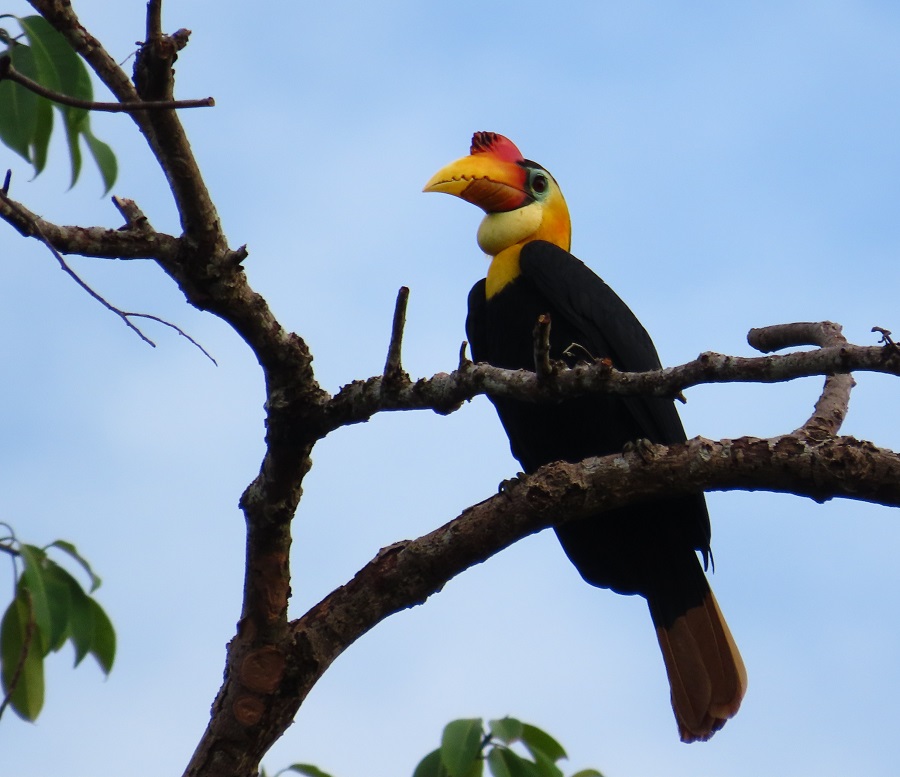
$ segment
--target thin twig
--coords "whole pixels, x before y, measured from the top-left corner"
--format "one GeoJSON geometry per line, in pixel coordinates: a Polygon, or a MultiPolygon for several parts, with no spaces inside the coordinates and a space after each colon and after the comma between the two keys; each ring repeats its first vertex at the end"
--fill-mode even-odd
{"type": "Polygon", "coordinates": [[[194,100],[175,100],[116,102],[100,102],[84,100],[50,90],[19,72],[12,66],[9,55],[3,55],[0,59],[0,81],[6,79],[16,83],[32,92],[53,102],[72,107],[91,111],[131,113],[148,110],[180,109],[204,107],[212,107],[216,104],[213,97],[194,100]]]}
{"type": "Polygon", "coordinates": [[[395,305],[390,342],[383,374],[385,381],[395,381],[402,376],[401,353],[407,306],[409,295],[409,288],[404,286],[399,289],[395,305]]]}
{"type": "Polygon", "coordinates": [[[123,315],[127,317],[137,317],[151,320],[170,328],[186,339],[203,353],[214,365],[218,366],[216,359],[197,341],[176,325],[159,317],[151,314],[132,312],[124,312],[123,315]]]}

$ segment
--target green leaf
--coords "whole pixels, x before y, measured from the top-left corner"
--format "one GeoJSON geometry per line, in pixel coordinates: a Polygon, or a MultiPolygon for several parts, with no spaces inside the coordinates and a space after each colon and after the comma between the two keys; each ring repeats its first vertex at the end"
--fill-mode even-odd
{"type": "MultiPolygon", "coordinates": [[[[31,163],[30,150],[38,124],[38,97],[30,91],[11,81],[5,79],[0,82],[0,141],[31,163]]],[[[27,74],[34,71],[32,52],[28,46],[15,44],[8,50],[13,67],[27,74]]]]}
{"type": "Polygon", "coordinates": [[[38,70],[38,80],[43,85],[52,90],[85,100],[93,100],[93,91],[88,71],[82,60],[64,37],[40,15],[17,18],[33,50],[38,70]]]}
{"type": "Polygon", "coordinates": [[[489,725],[492,737],[508,744],[518,741],[522,738],[523,726],[522,722],[514,718],[508,717],[489,721],[489,725]]]}
{"type": "Polygon", "coordinates": [[[28,638],[29,628],[35,629],[29,602],[31,592],[20,586],[15,597],[0,622],[0,676],[4,692],[9,695],[11,687],[10,703],[14,711],[26,720],[34,721],[42,709],[44,697],[43,657],[33,631],[30,642],[28,638]]]}
{"type": "Polygon", "coordinates": [[[69,578],[69,583],[71,602],[68,625],[68,633],[75,651],[75,657],[74,666],[78,666],[91,649],[94,638],[94,613],[89,595],[85,594],[78,582],[66,572],[60,568],[69,578]]]}
{"type": "Polygon", "coordinates": [[[586,769],[578,772],[572,775],[572,777],[604,777],[604,775],[599,771],[595,769],[586,769]]]}
{"type": "Polygon", "coordinates": [[[66,553],[81,565],[90,578],[91,582],[90,592],[94,591],[101,586],[101,579],[93,570],[88,562],[77,550],[74,544],[64,540],[56,540],[48,545],[47,549],[52,547],[60,549],[66,553]]]}
{"type": "Polygon", "coordinates": [[[51,629],[47,639],[46,653],[59,650],[66,641],[69,635],[69,623],[72,606],[72,593],[69,581],[71,577],[61,567],[46,558],[43,573],[44,580],[51,620],[51,629]]]}
{"type": "Polygon", "coordinates": [[[482,777],[484,769],[484,759],[480,757],[475,760],[473,765],[465,777],[482,777]]]}
{"type": "Polygon", "coordinates": [[[534,757],[538,752],[542,753],[554,762],[567,757],[567,753],[558,741],[541,729],[529,724],[523,724],[522,741],[534,757]]]}
{"type": "Polygon", "coordinates": [[[480,756],[483,736],[483,724],[481,718],[475,719],[463,719],[452,721],[444,727],[441,746],[441,758],[448,772],[451,777],[467,777],[480,756]]]}
{"type": "Polygon", "coordinates": [[[293,764],[277,772],[276,776],[289,772],[304,775],[307,777],[330,777],[332,776],[313,765],[297,763],[299,764],[293,764]]]}
{"type": "MultiPolygon", "coordinates": [[[[28,39],[33,56],[35,80],[53,90],[84,100],[93,100],[93,90],[90,75],[84,63],[65,38],[40,16],[31,16],[18,19],[28,39]]],[[[117,162],[111,148],[94,136],[91,130],[89,113],[83,109],[53,104],[62,114],[71,164],[71,187],[78,181],[82,167],[80,140],[82,134],[99,169],[107,194],[117,178],[117,162]]],[[[44,108],[39,108],[29,137],[34,149],[31,158],[37,174],[43,169],[52,126],[52,116],[48,118],[44,108]]],[[[46,102],[40,97],[40,104],[46,102]]]]}
{"type": "Polygon", "coordinates": [[[20,555],[24,563],[24,568],[20,581],[20,586],[26,588],[30,595],[31,606],[34,620],[38,631],[34,637],[35,642],[45,656],[49,652],[53,630],[52,625],[52,620],[44,576],[43,563],[46,557],[44,551],[34,546],[22,543],[19,548],[20,555]]]}
{"type": "Polygon", "coordinates": [[[104,197],[112,189],[117,177],[117,160],[110,146],[97,138],[86,124],[83,133],[89,149],[99,169],[104,185],[104,197]]]}
{"type": "Polygon", "coordinates": [[[562,770],[547,756],[540,750],[531,753],[535,760],[536,771],[543,777],[564,777],[562,770]]]}
{"type": "Polygon", "coordinates": [[[507,763],[506,753],[511,752],[504,748],[495,747],[487,754],[487,760],[490,771],[493,777],[511,777],[511,772],[507,763]]]}
{"type": "MultiPolygon", "coordinates": [[[[34,124],[30,134],[28,144],[29,158],[35,168],[35,176],[42,170],[46,161],[53,121],[52,103],[30,92],[34,98],[34,124]]],[[[33,48],[23,46],[19,46],[20,51],[13,64],[22,74],[36,81],[41,82],[41,76],[38,58],[33,48]]]]}
{"type": "Polygon", "coordinates": [[[36,126],[32,139],[30,149],[31,160],[34,168],[35,175],[39,174],[44,168],[46,164],[49,145],[53,127],[53,112],[51,102],[39,98],[37,102],[36,119],[36,126]]]}
{"type": "Polygon", "coordinates": [[[76,58],[75,53],[62,37],[42,16],[29,16],[16,18],[25,33],[31,50],[36,61],[36,75],[32,77],[44,86],[54,91],[63,91],[62,72],[68,67],[73,66],[67,53],[56,43],[60,38],[65,45],[76,58]]]}
{"type": "Polygon", "coordinates": [[[424,757],[419,763],[413,773],[413,777],[449,777],[447,770],[442,761],[440,749],[436,749],[424,757]]]}
{"type": "Polygon", "coordinates": [[[81,172],[82,160],[79,138],[88,117],[86,112],[73,109],[66,109],[63,113],[63,120],[70,157],[71,169],[71,177],[70,188],[74,186],[81,172]]]}
{"type": "Polygon", "coordinates": [[[494,747],[488,755],[488,764],[494,777],[540,777],[540,773],[532,762],[528,761],[506,747],[494,747]]]}
{"type": "Polygon", "coordinates": [[[93,622],[93,637],[89,652],[94,656],[104,673],[108,675],[111,670],[115,658],[116,646],[116,636],[112,623],[103,609],[93,598],[88,598],[93,622]]]}
{"type": "MultiPolygon", "coordinates": [[[[21,71],[26,75],[49,89],[85,99],[91,99],[92,89],[89,76],[84,64],[62,35],[55,30],[45,19],[39,16],[31,16],[18,19],[29,42],[34,62],[34,72],[21,71]]],[[[52,111],[53,103],[43,98],[38,98],[36,127],[32,137],[32,151],[31,158],[37,175],[44,169],[53,124],[52,111]]],[[[62,113],[74,109],[56,105],[62,113]]]]}

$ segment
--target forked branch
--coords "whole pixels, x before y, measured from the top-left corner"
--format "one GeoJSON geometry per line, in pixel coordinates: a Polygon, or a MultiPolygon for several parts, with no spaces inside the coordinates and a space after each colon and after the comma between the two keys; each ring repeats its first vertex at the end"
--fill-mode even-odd
{"type": "MultiPolygon", "coordinates": [[[[785,348],[812,345],[822,348],[835,348],[842,352],[848,345],[840,326],[831,322],[803,322],[750,330],[747,340],[752,346],[765,353],[785,348]]],[[[829,374],[811,417],[800,427],[794,431],[795,435],[821,439],[838,433],[848,411],[850,393],[856,382],[848,372],[829,374]]],[[[886,362],[898,355],[882,348],[882,356],[886,362]]]]}

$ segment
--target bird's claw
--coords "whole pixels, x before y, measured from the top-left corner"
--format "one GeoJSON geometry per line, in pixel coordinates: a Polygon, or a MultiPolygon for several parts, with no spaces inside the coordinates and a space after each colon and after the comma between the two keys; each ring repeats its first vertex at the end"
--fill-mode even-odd
{"type": "Polygon", "coordinates": [[[623,453],[635,453],[645,461],[652,461],[656,456],[656,444],[647,438],[641,438],[626,443],[623,449],[623,453]]]}
{"type": "Polygon", "coordinates": [[[519,472],[512,478],[504,480],[498,485],[498,494],[504,494],[508,493],[519,483],[526,477],[525,473],[519,472]]]}

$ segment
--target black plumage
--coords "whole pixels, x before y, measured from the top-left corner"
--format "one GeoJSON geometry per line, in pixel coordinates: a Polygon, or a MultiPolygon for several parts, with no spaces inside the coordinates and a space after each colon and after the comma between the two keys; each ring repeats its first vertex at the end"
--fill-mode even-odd
{"type": "MultiPolygon", "coordinates": [[[[470,293],[466,329],[474,360],[510,369],[534,369],[533,328],[540,314],[550,314],[550,356],[571,364],[589,357],[609,359],[620,371],[646,371],[661,367],[656,349],[640,322],[612,289],[578,259],[553,244],[538,240],[522,246],[519,275],[488,300],[485,296],[485,280],[478,281],[470,293]]],[[[695,551],[709,554],[710,526],[704,496],[700,494],[650,501],[609,511],[594,518],[564,524],[555,530],[565,551],[587,582],[623,593],[644,595],[664,626],[691,607],[699,605],[709,588],[695,551]]],[[[662,397],[597,395],[551,404],[537,404],[502,398],[492,399],[509,438],[512,452],[527,473],[555,460],[577,462],[589,457],[621,452],[627,444],[642,439],[668,444],[686,440],[673,400],[662,397]]]]}

